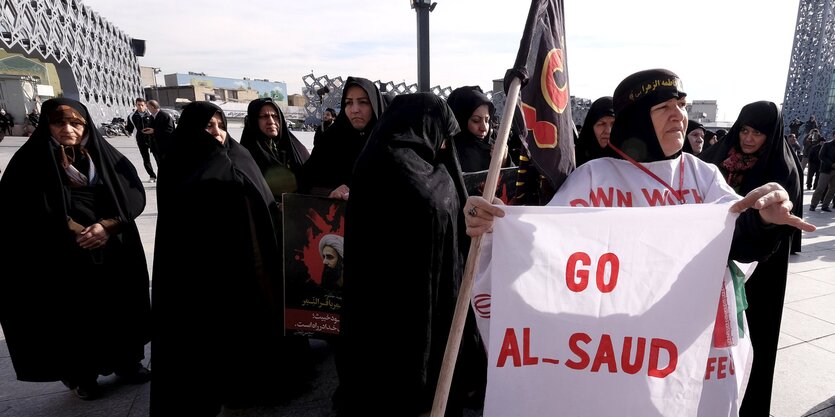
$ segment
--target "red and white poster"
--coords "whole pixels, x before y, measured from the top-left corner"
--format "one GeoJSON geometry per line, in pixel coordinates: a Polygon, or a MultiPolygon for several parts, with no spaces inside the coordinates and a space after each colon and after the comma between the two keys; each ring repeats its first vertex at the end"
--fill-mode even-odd
{"type": "Polygon", "coordinates": [[[505,207],[507,216],[495,222],[491,253],[482,253],[489,261],[488,285],[477,283],[473,301],[482,323],[489,322],[488,383],[484,416],[696,416],[707,374],[715,379],[730,376],[729,359],[716,358],[709,364],[714,326],[736,216],[728,212],[729,204],[695,204],[669,207],[629,208],[505,207]]]}

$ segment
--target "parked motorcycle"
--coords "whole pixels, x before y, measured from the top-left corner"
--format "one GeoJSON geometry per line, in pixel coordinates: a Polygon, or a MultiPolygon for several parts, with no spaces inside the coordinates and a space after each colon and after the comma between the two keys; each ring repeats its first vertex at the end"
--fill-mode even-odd
{"type": "Polygon", "coordinates": [[[103,135],[108,137],[121,136],[128,136],[125,119],[117,117],[114,117],[110,123],[101,123],[101,131],[103,135]]]}

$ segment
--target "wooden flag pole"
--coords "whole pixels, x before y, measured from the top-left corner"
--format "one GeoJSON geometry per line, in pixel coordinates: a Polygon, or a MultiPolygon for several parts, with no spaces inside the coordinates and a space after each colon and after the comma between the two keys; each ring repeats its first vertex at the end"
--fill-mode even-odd
{"type": "MultiPolygon", "coordinates": [[[[452,321],[443,361],[436,390],[431,413],[431,417],[440,417],[444,416],[453,375],[468,311],[474,279],[474,275],[478,260],[482,239],[482,235],[472,239],[452,321]]],[[[489,202],[493,202],[497,186],[502,162],[505,158],[508,138],[521,86],[520,78],[514,78],[509,87],[498,136],[493,148],[487,177],[484,188],[482,197],[489,202]]]]}

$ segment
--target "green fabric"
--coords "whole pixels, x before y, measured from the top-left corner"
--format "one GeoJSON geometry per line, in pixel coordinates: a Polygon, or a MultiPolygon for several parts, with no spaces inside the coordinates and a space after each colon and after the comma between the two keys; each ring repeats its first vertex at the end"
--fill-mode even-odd
{"type": "Polygon", "coordinates": [[[748,306],[745,290],[745,275],[734,262],[729,260],[728,265],[733,282],[736,301],[737,313],[737,318],[740,337],[744,337],[744,327],[743,314],[748,306]]]}

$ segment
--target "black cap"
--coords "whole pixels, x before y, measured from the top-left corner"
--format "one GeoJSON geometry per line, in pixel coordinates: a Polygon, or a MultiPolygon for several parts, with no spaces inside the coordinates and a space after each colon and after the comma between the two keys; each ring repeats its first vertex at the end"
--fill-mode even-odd
{"type": "Polygon", "coordinates": [[[638,72],[631,75],[624,79],[617,87],[613,97],[615,115],[619,114],[625,109],[636,102],[646,99],[653,101],[652,105],[657,104],[673,98],[681,98],[686,96],[683,87],[681,79],[674,73],[665,69],[651,69],[638,72]]]}

